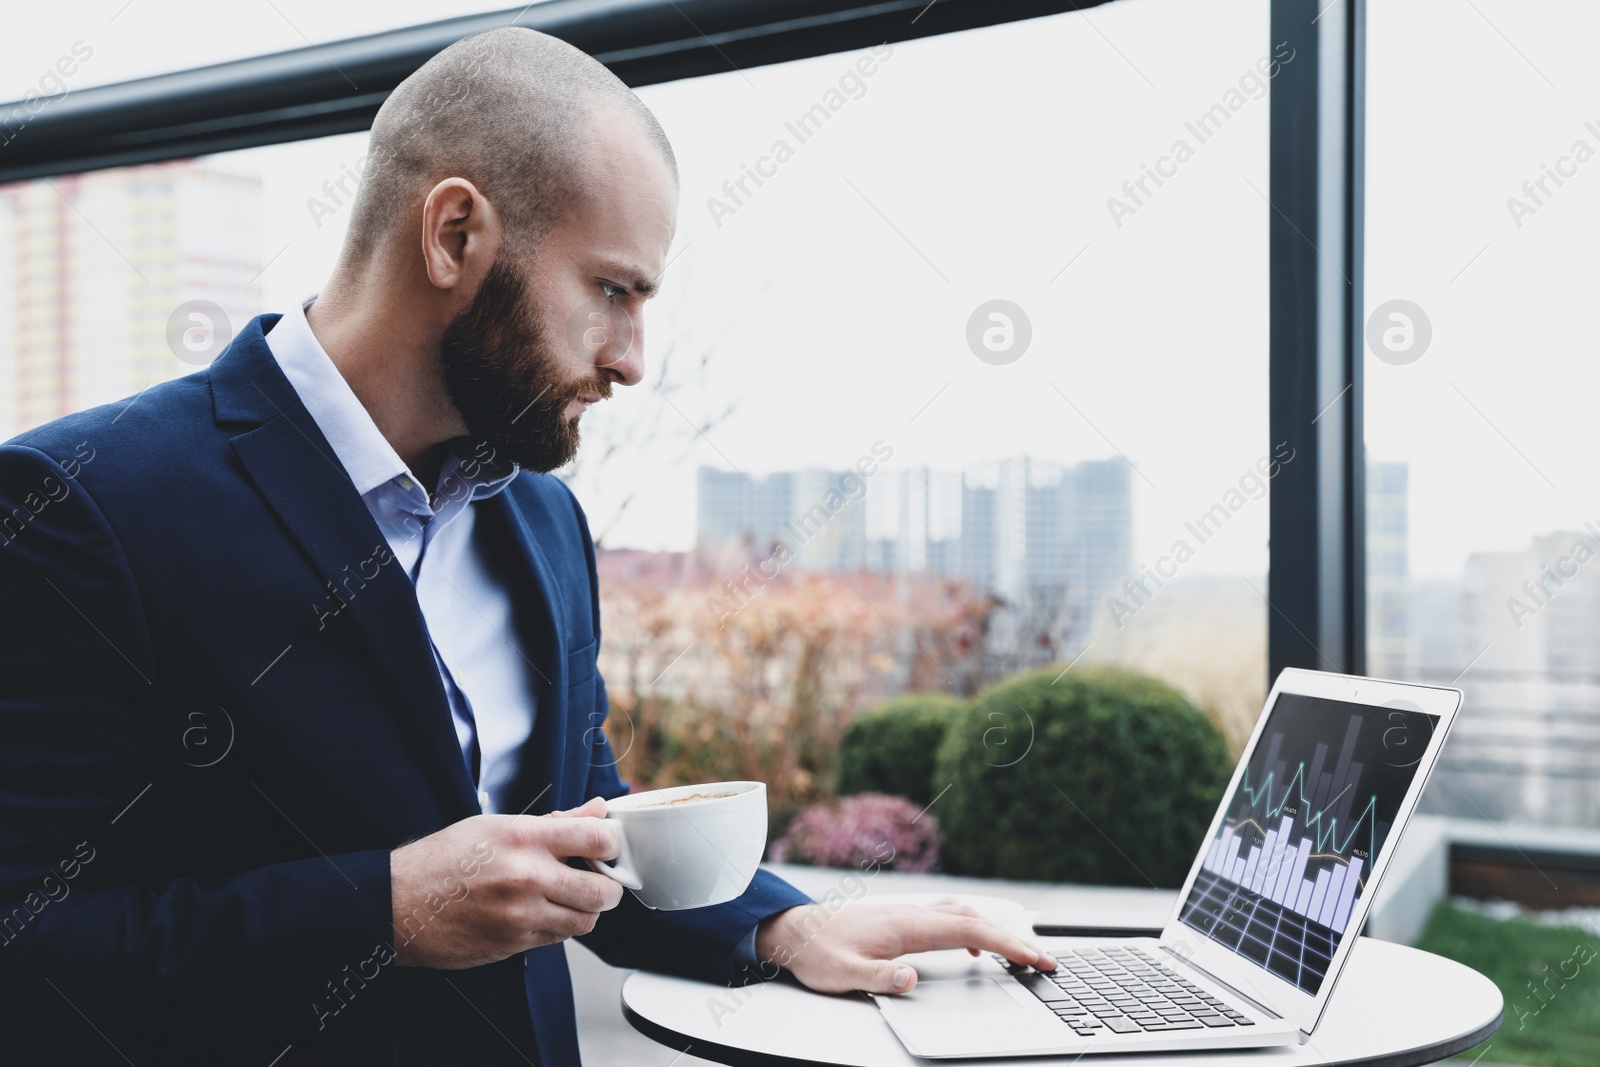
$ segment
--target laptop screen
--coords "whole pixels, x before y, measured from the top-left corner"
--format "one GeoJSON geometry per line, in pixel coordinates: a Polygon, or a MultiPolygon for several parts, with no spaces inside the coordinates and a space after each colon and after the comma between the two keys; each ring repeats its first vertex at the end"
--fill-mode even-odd
{"type": "Polygon", "coordinates": [[[1349,930],[1349,921],[1420,764],[1439,719],[1403,702],[1381,707],[1280,692],[1215,839],[1209,843],[1202,866],[1179,914],[1179,922],[1314,996],[1318,993],[1338,945],[1349,930]]]}

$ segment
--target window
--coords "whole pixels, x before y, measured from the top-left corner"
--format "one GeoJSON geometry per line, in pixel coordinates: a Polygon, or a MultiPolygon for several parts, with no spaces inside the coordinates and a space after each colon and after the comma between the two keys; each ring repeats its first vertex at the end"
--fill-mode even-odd
{"type": "Polygon", "coordinates": [[[1600,517],[1588,438],[1600,369],[1586,349],[1593,293],[1600,278],[1588,239],[1600,224],[1600,130],[1596,130],[1590,57],[1600,42],[1600,23],[1584,4],[1486,5],[1475,15],[1432,0],[1371,5],[1367,244],[1368,649],[1373,671],[1459,685],[1466,694],[1463,715],[1424,802],[1431,810],[1469,818],[1593,827],[1600,816],[1600,552],[1600,517]]]}
{"type": "MultiPolygon", "coordinates": [[[[710,741],[700,765],[649,768],[649,774],[718,777],[752,737],[781,763],[750,768],[796,802],[819,794],[843,728],[857,713],[905,689],[966,694],[1023,670],[1121,664],[1168,681],[1208,713],[1237,750],[1265,694],[1268,495],[1272,477],[1297,457],[1267,437],[1267,132],[1271,78],[1294,54],[1268,40],[1265,0],[1196,6],[1171,0],[1128,0],[1102,8],[658,85],[640,91],[673,139],[683,179],[678,234],[646,343],[648,382],[590,413],[585,448],[569,471],[600,545],[607,632],[601,658],[620,729],[653,729],[646,708],[665,700],[710,741]]],[[[280,309],[320,287],[335,262],[368,139],[364,132],[0,187],[1,282],[16,296],[0,309],[0,431],[6,435],[202,367],[252,314],[280,309]]]]}
{"type": "Polygon", "coordinates": [[[634,711],[658,700],[716,709],[715,723],[746,715],[791,732],[793,790],[803,794],[819,767],[806,761],[808,723],[825,750],[852,715],[905,688],[968,694],[986,683],[1043,664],[1124,664],[1168,680],[1213,714],[1237,748],[1264,699],[1269,477],[1294,456],[1272,450],[1267,434],[1267,89],[1276,65],[1263,2],[1206,5],[1140,0],[1109,7],[642,89],[676,147],[683,193],[673,260],[647,332],[648,385],[622,392],[593,414],[572,478],[600,543],[607,626],[602,661],[615,707],[634,711]]]}

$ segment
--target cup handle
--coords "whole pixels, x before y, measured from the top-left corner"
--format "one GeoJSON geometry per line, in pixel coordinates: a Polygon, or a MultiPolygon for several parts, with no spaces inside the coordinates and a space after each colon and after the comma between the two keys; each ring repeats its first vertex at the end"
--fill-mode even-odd
{"type": "Polygon", "coordinates": [[[642,880],[639,875],[621,821],[608,813],[605,820],[615,828],[619,843],[619,855],[615,860],[609,861],[590,859],[585,860],[592,869],[617,881],[626,888],[636,891],[642,889],[642,880]]]}

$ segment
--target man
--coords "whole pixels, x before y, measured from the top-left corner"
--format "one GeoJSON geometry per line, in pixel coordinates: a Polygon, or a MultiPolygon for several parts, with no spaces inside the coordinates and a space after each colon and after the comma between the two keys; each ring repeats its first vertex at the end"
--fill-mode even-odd
{"type": "Polygon", "coordinates": [[[575,455],[583,411],[642,376],[642,305],[659,284],[675,228],[678,187],[671,147],[648,109],[598,62],[546,35],[506,28],[465,39],[433,58],[389,96],[373,126],[368,166],[334,276],[305,306],[253,318],[208,370],[26,433],[0,453],[0,970],[6,1063],[577,1063],[575,1021],[562,941],[576,936],[610,962],[728,982],[783,967],[817,991],[907,991],[916,975],[893,959],[908,951],[962,946],[1049,968],[1050,958],[956,905],[829,914],[767,872],[729,905],[653,914],[581,861],[617,855],[602,799],[625,792],[603,731],[606,691],[595,667],[600,632],[593,546],[580,507],[553,471],[575,455]]]}

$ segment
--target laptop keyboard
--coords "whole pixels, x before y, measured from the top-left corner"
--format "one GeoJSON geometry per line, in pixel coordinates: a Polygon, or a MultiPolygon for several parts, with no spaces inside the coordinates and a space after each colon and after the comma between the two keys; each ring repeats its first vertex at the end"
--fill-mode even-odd
{"type": "Polygon", "coordinates": [[[1254,1025],[1252,1020],[1174,972],[1162,962],[1132,948],[1106,947],[1055,953],[1059,968],[1052,972],[1038,972],[995,955],[997,961],[1078,1034],[1084,1036],[1131,1033],[1179,1031],[1254,1025]]]}

